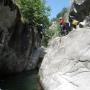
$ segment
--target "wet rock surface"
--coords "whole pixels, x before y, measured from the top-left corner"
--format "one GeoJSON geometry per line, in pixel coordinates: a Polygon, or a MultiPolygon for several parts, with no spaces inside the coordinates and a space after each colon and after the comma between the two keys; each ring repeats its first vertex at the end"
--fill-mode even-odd
{"type": "MultiPolygon", "coordinates": [[[[26,23],[23,23],[21,20],[21,15],[19,9],[16,5],[14,1],[15,0],[0,0],[0,71],[1,75],[10,73],[21,72],[24,70],[27,70],[28,65],[30,61],[31,62],[32,62],[31,57],[36,47],[36,51],[40,46],[40,42],[41,40],[38,34],[38,32],[35,27],[33,27],[30,25],[26,23]]],[[[39,56],[39,54],[37,58],[36,60],[37,60],[38,60],[39,56]]],[[[28,68],[28,69],[32,69],[32,67],[28,68]]],[[[34,67],[34,63],[32,66],[34,67]]],[[[37,61],[36,61],[36,63],[39,62],[37,61]]]]}
{"type": "Polygon", "coordinates": [[[10,76],[0,80],[0,87],[1,89],[0,90],[43,90],[40,84],[38,75],[36,74],[39,73],[35,70],[31,71],[25,72],[20,73],[17,75],[10,76]]]}

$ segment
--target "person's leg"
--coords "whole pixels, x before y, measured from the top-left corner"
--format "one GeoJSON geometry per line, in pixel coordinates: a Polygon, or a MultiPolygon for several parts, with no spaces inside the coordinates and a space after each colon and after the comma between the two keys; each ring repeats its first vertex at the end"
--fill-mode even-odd
{"type": "Polygon", "coordinates": [[[66,35],[67,35],[70,29],[70,27],[69,23],[66,23],[66,35]]]}
{"type": "Polygon", "coordinates": [[[63,35],[63,26],[61,25],[60,31],[60,35],[63,35]]]}
{"type": "Polygon", "coordinates": [[[66,28],[64,24],[63,29],[63,34],[65,37],[66,33],[66,28]]]}
{"type": "Polygon", "coordinates": [[[74,25],[75,30],[76,29],[76,25],[74,25]]]}
{"type": "Polygon", "coordinates": [[[76,29],[76,25],[72,25],[72,30],[75,30],[76,29]]]}

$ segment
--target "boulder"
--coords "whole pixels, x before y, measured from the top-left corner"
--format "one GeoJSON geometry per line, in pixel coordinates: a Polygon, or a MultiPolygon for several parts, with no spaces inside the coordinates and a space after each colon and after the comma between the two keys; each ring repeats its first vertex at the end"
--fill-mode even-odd
{"type": "Polygon", "coordinates": [[[44,89],[45,90],[90,90],[90,58],[90,29],[88,28],[79,28],[79,29],[71,31],[67,36],[60,37],[56,37],[55,39],[50,41],[49,46],[47,49],[47,53],[44,58],[39,71],[40,79],[42,85],[44,89]]]}
{"type": "Polygon", "coordinates": [[[72,0],[72,5],[69,14],[76,11],[76,15],[77,17],[76,19],[80,22],[84,23],[83,27],[82,28],[78,28],[75,30],[71,31],[68,35],[61,37],[57,37],[54,39],[50,41],[49,46],[47,49],[47,53],[44,58],[39,71],[40,80],[43,88],[45,89],[43,90],[90,90],[90,56],[90,22],[90,0],[72,0]]]}

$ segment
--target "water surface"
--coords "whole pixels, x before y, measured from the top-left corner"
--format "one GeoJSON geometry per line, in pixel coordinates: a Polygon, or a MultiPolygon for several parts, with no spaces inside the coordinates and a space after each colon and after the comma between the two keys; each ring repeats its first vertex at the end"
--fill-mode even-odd
{"type": "Polygon", "coordinates": [[[25,72],[18,75],[11,76],[7,78],[0,81],[0,88],[3,90],[41,90],[41,87],[40,87],[38,75],[36,71],[31,71],[29,72],[25,72]]]}

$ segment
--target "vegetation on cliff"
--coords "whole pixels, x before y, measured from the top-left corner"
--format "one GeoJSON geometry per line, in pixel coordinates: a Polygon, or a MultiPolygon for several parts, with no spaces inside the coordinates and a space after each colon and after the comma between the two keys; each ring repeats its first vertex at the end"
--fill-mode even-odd
{"type": "Polygon", "coordinates": [[[44,26],[45,27],[47,27],[49,23],[48,14],[49,16],[50,8],[45,4],[47,3],[43,0],[17,0],[16,2],[19,7],[21,11],[23,21],[28,22],[30,25],[37,26],[37,25],[42,23],[44,26]]]}
{"type": "Polygon", "coordinates": [[[60,11],[54,19],[53,17],[49,23],[49,29],[47,29],[45,33],[46,33],[46,37],[44,39],[44,43],[43,41],[44,45],[46,45],[47,47],[48,42],[52,37],[60,35],[60,31],[61,29],[59,23],[59,18],[63,16],[64,17],[68,9],[67,8],[63,8],[62,11],[60,11]]]}
{"type": "Polygon", "coordinates": [[[58,13],[55,19],[54,17],[50,22],[48,17],[50,13],[50,7],[48,6],[47,5],[45,1],[46,0],[16,0],[16,2],[20,9],[22,16],[22,21],[26,22],[35,27],[42,23],[44,26],[45,31],[44,29],[45,33],[44,31],[44,37],[42,41],[43,45],[46,46],[47,46],[48,42],[54,35],[58,35],[59,31],[60,33],[60,28],[58,22],[58,20],[60,16],[64,16],[67,11],[67,8],[63,8],[63,10],[58,13]],[[52,30],[52,28],[49,28],[47,27],[51,27],[53,22],[56,22],[54,24],[55,28],[52,30]]]}

